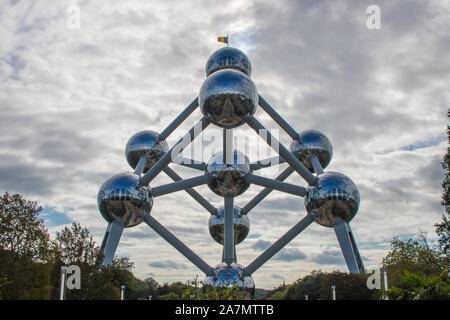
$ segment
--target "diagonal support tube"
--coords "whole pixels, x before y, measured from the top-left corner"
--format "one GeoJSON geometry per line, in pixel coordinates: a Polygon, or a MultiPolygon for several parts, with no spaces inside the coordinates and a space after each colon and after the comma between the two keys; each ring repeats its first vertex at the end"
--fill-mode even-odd
{"type": "Polygon", "coordinates": [[[268,130],[254,117],[250,117],[247,123],[251,128],[255,130],[257,134],[263,138],[269,146],[275,150],[289,165],[293,167],[296,172],[306,180],[309,185],[315,185],[317,182],[317,178],[297,159],[290,153],[288,149],[281,144],[278,140],[274,138],[268,130]]]}
{"type": "Polygon", "coordinates": [[[141,176],[145,168],[147,161],[147,160],[146,156],[141,156],[138,162],[134,171],[134,174],[141,176]]]}
{"type": "Polygon", "coordinates": [[[231,196],[226,196],[224,199],[224,245],[223,258],[223,262],[229,265],[236,261],[236,257],[234,255],[235,250],[234,235],[234,198],[231,196]]]}
{"type": "Polygon", "coordinates": [[[280,164],[285,163],[285,160],[282,158],[278,156],[276,157],[269,158],[267,159],[259,160],[250,164],[251,169],[254,170],[258,170],[262,168],[265,168],[280,164]]]}
{"type": "Polygon", "coordinates": [[[144,220],[150,228],[151,228],[169,243],[182,254],[190,261],[208,276],[213,275],[214,269],[210,266],[174,235],[149,214],[145,214],[144,220]]]}
{"type": "Polygon", "coordinates": [[[141,185],[147,185],[174,159],[208,126],[211,122],[206,118],[204,117],[181,139],[166,153],[162,156],[160,160],[141,177],[140,182],[141,185]]]}
{"type": "Polygon", "coordinates": [[[320,175],[324,173],[323,169],[316,155],[312,155],[311,160],[312,165],[314,169],[315,173],[317,173],[317,175],[320,175]]]}
{"type": "Polygon", "coordinates": [[[246,180],[250,183],[269,188],[292,194],[297,196],[304,197],[307,192],[306,188],[294,185],[294,184],[287,183],[255,175],[250,173],[246,176],[246,180]]]}
{"type": "Polygon", "coordinates": [[[107,230],[106,231],[101,245],[100,250],[104,255],[104,259],[101,265],[107,265],[111,264],[115,253],[119,243],[124,227],[121,219],[119,217],[118,219],[108,224],[107,230]]]}
{"type": "Polygon", "coordinates": [[[199,161],[191,159],[181,157],[177,157],[173,162],[175,164],[203,171],[205,170],[207,166],[206,163],[199,161]]]}
{"type": "Polygon", "coordinates": [[[335,223],[333,227],[342,251],[348,268],[351,273],[357,273],[364,272],[364,266],[358,249],[351,229],[349,224],[341,219],[342,218],[336,217],[335,223]]]}
{"type": "MultiPolygon", "coordinates": [[[[246,214],[262,201],[266,196],[270,194],[273,190],[272,188],[265,188],[246,205],[241,209],[241,214],[246,214]]],[[[293,173],[295,171],[290,167],[288,167],[274,179],[278,181],[283,181],[293,173]]]]}
{"type": "MultiPolygon", "coordinates": [[[[201,205],[208,211],[213,215],[217,215],[217,209],[213,206],[195,190],[191,188],[188,188],[184,190],[201,205]]],[[[176,181],[180,181],[183,180],[178,174],[169,167],[167,167],[163,170],[172,180],[176,181]]]]}
{"type": "Polygon", "coordinates": [[[159,137],[160,140],[165,140],[182,122],[186,120],[199,105],[198,100],[198,98],[195,98],[168,126],[167,128],[162,131],[159,137]]]}
{"type": "Polygon", "coordinates": [[[208,175],[204,174],[203,175],[187,179],[185,179],[164,185],[151,188],[152,197],[156,197],[171,193],[205,184],[207,183],[209,179],[208,175]]]}
{"type": "Polygon", "coordinates": [[[291,138],[295,140],[299,138],[299,135],[295,129],[283,118],[278,114],[272,106],[268,103],[259,95],[259,104],[264,111],[286,132],[291,138]]]}
{"type": "Polygon", "coordinates": [[[249,277],[252,274],[271,258],[274,255],[299,234],[311,224],[315,220],[309,215],[307,215],[292,228],[284,235],[267,249],[258,257],[250,264],[244,269],[244,274],[249,277]]]}

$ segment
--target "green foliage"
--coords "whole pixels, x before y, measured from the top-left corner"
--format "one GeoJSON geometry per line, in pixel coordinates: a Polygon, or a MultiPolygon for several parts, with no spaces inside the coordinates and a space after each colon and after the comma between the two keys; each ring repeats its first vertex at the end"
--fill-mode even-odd
{"type": "Polygon", "coordinates": [[[297,280],[293,285],[289,287],[284,298],[284,299],[289,300],[304,300],[307,294],[309,300],[316,300],[320,299],[320,293],[321,283],[326,276],[327,275],[320,270],[314,270],[311,274],[307,275],[301,279],[297,280]]]}
{"type": "Polygon", "coordinates": [[[335,271],[325,275],[321,282],[320,295],[321,300],[332,300],[331,291],[331,285],[336,285],[336,300],[370,300],[373,298],[374,292],[368,288],[366,283],[367,279],[367,275],[363,273],[359,274],[346,273],[335,271]]]}
{"type": "Polygon", "coordinates": [[[170,292],[166,294],[159,297],[159,300],[181,300],[180,296],[179,296],[174,292],[170,292]]]}
{"type": "MultiPolygon", "coordinates": [[[[450,125],[447,126],[448,143],[447,152],[444,156],[442,166],[445,171],[445,176],[443,182],[442,181],[443,192],[441,200],[441,203],[444,208],[444,213],[442,217],[442,221],[435,225],[436,229],[436,232],[439,237],[439,241],[440,247],[446,257],[448,265],[450,262],[450,125]]],[[[450,109],[447,114],[450,119],[450,109]]]]}
{"type": "Polygon", "coordinates": [[[39,219],[39,214],[42,209],[36,202],[26,200],[19,194],[10,194],[7,192],[0,196],[0,274],[9,280],[0,287],[0,296],[4,299],[49,299],[51,287],[50,278],[55,252],[50,241],[49,236],[42,219],[39,219]]]}
{"type": "Polygon", "coordinates": [[[184,292],[181,298],[185,300],[249,300],[252,298],[251,293],[241,289],[234,283],[228,282],[221,286],[217,287],[213,287],[206,285],[201,281],[196,278],[192,281],[187,283],[187,287],[184,292]]]}
{"type": "Polygon", "coordinates": [[[400,240],[397,236],[391,243],[392,248],[383,260],[383,264],[388,270],[388,282],[390,286],[394,286],[405,289],[412,289],[409,283],[404,281],[403,275],[405,269],[413,273],[419,273],[427,276],[438,275],[448,266],[447,261],[442,255],[439,248],[434,248],[429,245],[426,236],[420,233],[417,239],[400,240]]]}
{"type": "Polygon", "coordinates": [[[289,291],[294,286],[281,286],[277,288],[271,293],[271,294],[266,297],[266,300],[294,300],[296,299],[286,298],[289,291]]]}
{"type": "Polygon", "coordinates": [[[446,268],[440,275],[432,275],[428,276],[418,273],[412,273],[405,269],[402,277],[403,281],[409,284],[412,289],[411,290],[395,287],[388,289],[385,294],[390,300],[450,300],[450,279],[446,268]]]}

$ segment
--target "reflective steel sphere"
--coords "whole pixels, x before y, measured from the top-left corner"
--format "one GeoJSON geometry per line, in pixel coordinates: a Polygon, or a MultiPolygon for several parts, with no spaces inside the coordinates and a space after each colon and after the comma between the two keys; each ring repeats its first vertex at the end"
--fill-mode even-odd
{"type": "Polygon", "coordinates": [[[223,69],[235,69],[245,73],[249,76],[251,76],[252,67],[250,62],[247,56],[240,50],[235,48],[229,47],[224,47],[214,52],[210,57],[207,62],[205,70],[206,70],[206,76],[210,75],[214,72],[223,69]]]}
{"type": "Polygon", "coordinates": [[[209,188],[215,193],[221,196],[237,196],[243,193],[249,187],[249,183],[245,179],[247,174],[251,172],[250,163],[249,159],[241,152],[234,150],[233,157],[233,163],[229,164],[226,164],[223,158],[224,156],[223,152],[216,153],[208,162],[205,173],[209,175],[210,177],[208,184],[209,188]]]}
{"type": "Polygon", "coordinates": [[[257,90],[253,82],[248,76],[241,72],[229,69],[224,69],[214,73],[205,80],[200,90],[199,97],[199,102],[202,113],[214,124],[223,128],[235,128],[245,123],[249,117],[255,113],[258,102],[258,95],[257,90]]]}
{"type": "Polygon", "coordinates": [[[333,153],[333,149],[330,140],[322,133],[318,131],[314,130],[307,130],[299,133],[299,140],[293,140],[290,145],[290,150],[299,161],[312,172],[314,171],[311,161],[311,156],[314,155],[317,157],[323,169],[328,165],[331,160],[333,153]]]}
{"type": "Polygon", "coordinates": [[[168,151],[168,143],[164,140],[159,140],[159,134],[153,131],[148,130],[144,130],[137,133],[132,136],[129,140],[126,146],[125,153],[128,162],[131,167],[135,169],[141,156],[147,156],[147,162],[145,167],[144,172],[148,171],[162,156],[166,152],[168,151]]]}
{"type": "Polygon", "coordinates": [[[245,293],[249,294],[251,299],[253,297],[255,289],[255,284],[253,278],[250,276],[244,276],[244,269],[242,265],[234,263],[229,266],[221,262],[214,270],[214,275],[206,277],[204,283],[206,286],[219,287],[238,287],[245,293]]]}
{"type": "Polygon", "coordinates": [[[305,206],[308,213],[313,216],[316,222],[324,226],[333,227],[336,217],[340,217],[344,221],[349,222],[356,214],[358,210],[360,201],[360,196],[359,191],[355,183],[349,178],[342,174],[334,172],[326,172],[318,177],[318,182],[316,186],[310,186],[307,194],[305,198],[305,206]]]}
{"type": "MultiPolygon", "coordinates": [[[[234,210],[234,217],[233,221],[234,225],[234,243],[237,244],[241,243],[246,237],[249,233],[250,223],[249,219],[247,215],[241,215],[241,209],[235,205],[234,210]]],[[[217,217],[216,215],[211,215],[209,222],[209,231],[213,239],[217,242],[223,245],[224,243],[224,208],[222,207],[218,209],[217,217]]]]}
{"type": "Polygon", "coordinates": [[[103,217],[110,223],[120,217],[125,227],[131,227],[137,225],[143,221],[143,215],[151,210],[153,203],[149,187],[139,185],[139,176],[132,173],[122,173],[113,176],[105,181],[100,188],[97,198],[97,202],[99,210],[103,217]]]}

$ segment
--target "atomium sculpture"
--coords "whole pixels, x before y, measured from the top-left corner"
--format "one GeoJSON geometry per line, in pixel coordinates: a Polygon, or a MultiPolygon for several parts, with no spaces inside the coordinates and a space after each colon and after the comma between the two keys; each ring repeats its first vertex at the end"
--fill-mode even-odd
{"type": "Polygon", "coordinates": [[[141,131],[132,136],[127,143],[125,155],[134,172],[118,174],[106,180],[100,188],[97,199],[99,211],[109,223],[102,244],[101,249],[105,256],[103,265],[111,263],[124,228],[132,227],[144,222],[206,274],[205,284],[213,286],[223,286],[236,285],[253,294],[255,286],[251,275],[314,221],[324,227],[333,227],[350,272],[354,273],[361,272],[364,268],[349,223],[358,211],[360,200],[358,188],[351,179],[341,173],[324,171],[331,160],[333,152],[331,143],[325,135],[315,130],[308,130],[298,133],[259,95],[251,77],[251,64],[245,53],[235,48],[227,47],[213,52],[206,65],[206,77],[199,94],[173,122],[159,134],[153,131],[141,131]],[[154,198],[181,190],[185,191],[210,213],[209,230],[213,239],[223,245],[222,262],[214,268],[210,266],[151,215],[154,198]],[[305,198],[306,216],[246,267],[238,264],[235,246],[243,241],[249,232],[250,222],[247,214],[273,190],[277,190],[305,198]],[[262,160],[251,163],[245,154],[232,148],[232,129],[247,124],[280,155],[273,161],[262,160]],[[199,163],[189,159],[180,159],[180,154],[211,123],[223,129],[223,151],[215,154],[207,163],[199,163]],[[258,105],[292,138],[289,150],[273,137],[270,132],[253,116],[258,105]],[[191,130],[170,149],[165,139],[200,106],[203,117],[191,130]],[[234,198],[247,190],[250,184],[266,187],[242,209],[234,204],[234,198]],[[192,188],[207,184],[212,192],[224,198],[224,206],[217,209],[192,188]],[[273,180],[254,174],[257,170],[277,163],[288,163],[288,167],[273,180]],[[193,178],[183,179],[169,167],[170,162],[197,169],[203,173],[193,178]],[[150,187],[151,182],[162,170],[175,182],[164,185],[150,187]],[[307,188],[283,181],[295,171],[308,183],[307,188]]]}

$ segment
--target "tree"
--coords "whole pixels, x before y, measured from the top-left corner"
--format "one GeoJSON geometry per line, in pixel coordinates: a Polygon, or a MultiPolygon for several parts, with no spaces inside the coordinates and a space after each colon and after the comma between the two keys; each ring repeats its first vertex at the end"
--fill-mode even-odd
{"type": "MultiPolygon", "coordinates": [[[[445,171],[445,175],[444,179],[442,183],[443,190],[442,199],[441,203],[444,208],[444,213],[442,217],[442,221],[435,225],[436,229],[436,232],[439,237],[439,243],[442,250],[446,256],[449,263],[450,264],[450,204],[450,127],[448,124],[447,129],[448,143],[447,152],[444,157],[442,164],[442,166],[445,171]]],[[[447,114],[450,119],[450,109],[447,114]]]]}
{"type": "Polygon", "coordinates": [[[358,274],[346,273],[335,271],[334,272],[325,274],[325,275],[321,282],[320,293],[320,300],[332,300],[331,291],[331,286],[334,285],[336,286],[336,300],[371,300],[374,293],[368,289],[366,284],[367,278],[367,274],[358,274]]]}
{"type": "Polygon", "coordinates": [[[450,300],[450,280],[447,273],[447,268],[441,274],[428,276],[418,273],[412,273],[405,269],[402,278],[405,282],[409,284],[412,289],[410,290],[394,287],[387,290],[385,294],[389,299],[398,300],[450,300]]]}
{"type": "Polygon", "coordinates": [[[394,286],[405,289],[412,289],[409,283],[404,281],[403,275],[405,269],[413,273],[419,273],[426,276],[439,275],[447,266],[446,259],[442,257],[440,250],[437,248],[430,247],[425,234],[420,233],[417,239],[400,240],[397,236],[391,243],[392,248],[383,260],[384,266],[387,267],[390,286],[394,286]]]}
{"type": "Polygon", "coordinates": [[[7,278],[8,282],[0,287],[1,292],[0,294],[3,299],[49,299],[51,287],[50,276],[54,260],[55,252],[51,243],[49,235],[42,219],[38,217],[42,209],[36,202],[27,200],[18,194],[10,194],[7,192],[0,196],[0,278],[7,278]]]}
{"type": "Polygon", "coordinates": [[[320,299],[320,293],[321,283],[324,278],[327,275],[320,270],[314,270],[311,274],[307,275],[301,279],[298,279],[288,290],[284,298],[284,299],[289,300],[304,300],[307,294],[309,300],[316,300],[320,299]]]}

